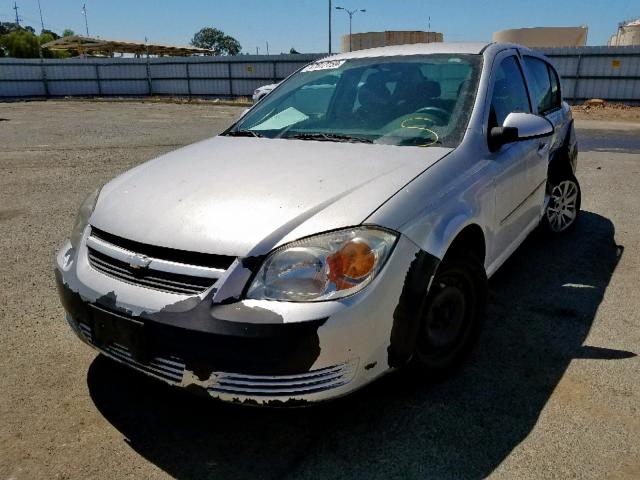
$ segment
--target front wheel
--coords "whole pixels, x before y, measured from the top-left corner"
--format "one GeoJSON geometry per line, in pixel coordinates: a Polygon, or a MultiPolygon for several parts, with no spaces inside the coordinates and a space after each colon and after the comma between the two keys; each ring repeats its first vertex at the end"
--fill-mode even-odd
{"type": "Polygon", "coordinates": [[[546,230],[554,234],[561,234],[572,230],[575,226],[580,211],[581,201],[581,190],[577,179],[572,174],[554,184],[549,185],[549,195],[542,223],[546,230]]]}
{"type": "Polygon", "coordinates": [[[449,377],[467,357],[478,339],[483,324],[487,298],[487,278],[481,262],[473,255],[461,252],[457,253],[453,257],[444,259],[437,271],[426,299],[412,363],[430,380],[437,381],[449,377]]]}

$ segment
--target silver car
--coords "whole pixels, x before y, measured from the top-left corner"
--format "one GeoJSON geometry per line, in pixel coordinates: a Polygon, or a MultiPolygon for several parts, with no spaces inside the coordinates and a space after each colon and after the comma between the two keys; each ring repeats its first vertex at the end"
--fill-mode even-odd
{"type": "Polygon", "coordinates": [[[265,96],[274,90],[278,85],[278,83],[273,83],[275,84],[270,84],[261,86],[254,90],[252,97],[253,103],[257,102],[265,96]]]}
{"type": "Polygon", "coordinates": [[[337,55],[316,61],[299,70],[220,135],[169,153],[120,175],[89,196],[81,206],[71,235],[57,255],[56,277],[67,320],[80,339],[111,358],[158,379],[227,401],[272,405],[294,405],[334,398],[351,392],[399,367],[413,368],[420,379],[440,379],[453,373],[468,355],[480,334],[487,300],[487,281],[539,223],[553,236],[573,229],[580,209],[580,187],[575,177],[577,148],[570,108],[564,102],[557,72],[545,57],[518,45],[433,43],[379,48],[337,55]]]}

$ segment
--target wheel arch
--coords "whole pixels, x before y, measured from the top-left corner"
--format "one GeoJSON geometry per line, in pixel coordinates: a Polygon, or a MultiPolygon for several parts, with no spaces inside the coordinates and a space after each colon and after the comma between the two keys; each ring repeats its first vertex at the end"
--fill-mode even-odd
{"type": "Polygon", "coordinates": [[[449,256],[461,251],[470,252],[484,265],[486,257],[486,241],[484,232],[478,223],[469,222],[460,229],[453,238],[449,245],[443,258],[449,256]]]}
{"type": "Polygon", "coordinates": [[[549,162],[548,171],[547,175],[550,182],[556,182],[560,179],[574,175],[577,167],[577,155],[578,151],[573,120],[571,121],[561,147],[556,150],[552,155],[549,162]]]}
{"type": "Polygon", "coordinates": [[[424,249],[431,254],[442,260],[448,255],[452,255],[456,251],[463,250],[472,252],[480,261],[484,267],[487,254],[487,244],[485,231],[478,220],[472,216],[459,214],[447,222],[442,222],[430,231],[425,243],[424,244],[424,249]]]}

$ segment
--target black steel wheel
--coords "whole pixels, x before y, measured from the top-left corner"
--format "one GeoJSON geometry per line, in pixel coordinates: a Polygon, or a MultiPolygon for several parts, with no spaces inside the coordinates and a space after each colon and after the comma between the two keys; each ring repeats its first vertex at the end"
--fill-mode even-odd
{"type": "Polygon", "coordinates": [[[473,255],[462,252],[452,252],[451,256],[445,258],[438,268],[423,309],[413,362],[430,380],[439,380],[450,376],[468,356],[480,335],[485,315],[487,296],[487,281],[484,269],[480,261],[473,255]]]}

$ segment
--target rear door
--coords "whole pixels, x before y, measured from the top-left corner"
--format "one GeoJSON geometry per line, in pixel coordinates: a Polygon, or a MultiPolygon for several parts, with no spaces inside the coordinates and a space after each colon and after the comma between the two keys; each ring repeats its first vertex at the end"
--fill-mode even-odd
{"type": "MultiPolygon", "coordinates": [[[[562,104],[559,78],[554,68],[544,60],[526,54],[523,59],[530,92],[533,111],[549,120],[554,126],[554,132],[552,136],[539,139],[540,155],[532,158],[532,162],[529,166],[529,173],[533,182],[546,183],[549,159],[553,152],[562,146],[567,125],[568,117],[562,109],[562,104]]],[[[536,200],[539,204],[541,214],[544,202],[544,188],[536,195],[536,200]]]]}

